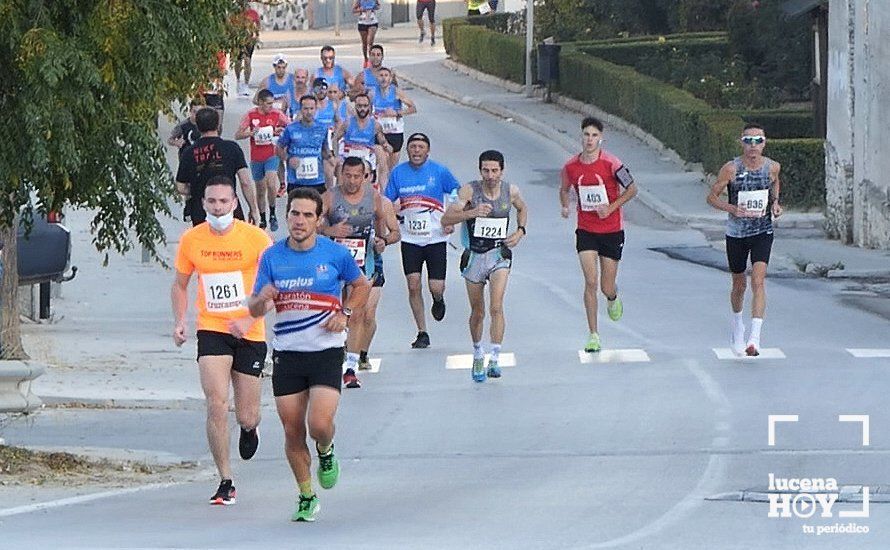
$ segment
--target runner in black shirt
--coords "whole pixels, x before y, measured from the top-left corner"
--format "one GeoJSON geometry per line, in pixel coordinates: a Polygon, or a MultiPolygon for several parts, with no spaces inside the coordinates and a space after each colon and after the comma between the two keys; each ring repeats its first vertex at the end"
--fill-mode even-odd
{"type": "MultiPolygon", "coordinates": [[[[257,208],[255,189],[242,149],[236,142],[220,138],[218,133],[219,115],[215,109],[205,107],[200,109],[195,116],[197,126],[202,137],[182,150],[176,180],[177,190],[186,198],[193,225],[197,225],[205,220],[205,214],[202,204],[205,184],[212,176],[221,175],[235,181],[236,174],[240,183],[241,191],[249,210],[249,221],[255,223],[257,208]]],[[[235,211],[235,218],[245,220],[240,201],[235,211]]]]}

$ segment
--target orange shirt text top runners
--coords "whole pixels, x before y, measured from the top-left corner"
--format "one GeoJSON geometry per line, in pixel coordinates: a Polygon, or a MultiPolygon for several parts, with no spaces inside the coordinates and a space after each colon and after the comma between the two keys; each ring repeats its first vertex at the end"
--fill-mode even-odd
{"type": "MultiPolygon", "coordinates": [[[[244,301],[253,288],[261,255],[272,243],[271,238],[261,229],[239,220],[234,220],[233,228],[223,235],[213,234],[208,223],[202,223],[186,231],[181,238],[174,268],[182,274],[189,275],[196,271],[198,275],[198,288],[196,305],[198,310],[197,329],[230,334],[229,321],[249,315],[244,301]]],[[[254,341],[265,341],[265,321],[261,318],[255,321],[245,335],[244,339],[254,341]]]]}

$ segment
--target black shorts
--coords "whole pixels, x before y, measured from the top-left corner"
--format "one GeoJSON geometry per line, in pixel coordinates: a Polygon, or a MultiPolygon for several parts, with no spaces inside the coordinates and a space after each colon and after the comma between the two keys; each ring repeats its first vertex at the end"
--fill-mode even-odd
{"type": "Polygon", "coordinates": [[[752,265],[757,262],[769,263],[771,252],[771,248],[774,237],[772,233],[763,233],[752,236],[739,238],[726,236],[726,252],[730,271],[736,274],[743,273],[746,271],[749,254],[752,265]]]}
{"type": "Polygon", "coordinates": [[[426,10],[428,19],[431,23],[435,21],[435,16],[436,4],[435,0],[427,2],[418,1],[416,5],[416,19],[420,20],[424,12],[426,10]]]}
{"type": "Polygon", "coordinates": [[[377,269],[372,273],[371,278],[372,287],[383,287],[385,284],[385,276],[383,271],[381,267],[381,269],[377,269]]]}
{"type": "Polygon", "coordinates": [[[401,249],[403,269],[406,275],[413,273],[421,273],[424,262],[427,267],[428,278],[434,280],[445,280],[446,276],[447,258],[447,246],[446,242],[430,244],[423,246],[416,245],[402,241],[401,244],[401,249]]]}
{"type": "Polygon", "coordinates": [[[292,184],[288,184],[286,190],[288,194],[295,189],[313,189],[317,191],[321,196],[326,190],[326,184],[323,183],[318,185],[308,185],[292,184]]]}
{"type": "Polygon", "coordinates": [[[236,338],[230,334],[213,331],[197,330],[198,359],[204,356],[229,356],[233,358],[232,369],[243,374],[260,377],[264,366],[267,352],[267,347],[264,341],[254,341],[236,338]]]}
{"type": "Polygon", "coordinates": [[[402,149],[404,141],[404,133],[394,133],[392,134],[384,134],[387,142],[392,146],[394,152],[400,152],[402,149]]]}
{"type": "Polygon", "coordinates": [[[240,49],[238,56],[238,60],[247,60],[251,59],[254,53],[256,42],[252,42],[240,49]]]}
{"type": "Polygon", "coordinates": [[[365,32],[372,28],[377,28],[379,27],[379,23],[368,24],[358,23],[357,25],[359,33],[360,32],[365,32]]]}
{"type": "Polygon", "coordinates": [[[273,350],[273,370],[272,383],[274,397],[296,394],[318,385],[328,386],[340,391],[342,383],[342,367],[345,356],[345,352],[343,347],[307,352],[273,350]]]}
{"type": "Polygon", "coordinates": [[[576,231],[576,252],[589,251],[596,251],[601,256],[612,259],[616,261],[620,261],[622,256],[623,247],[625,240],[625,234],[623,230],[611,233],[592,233],[579,228],[576,231]]]}
{"type": "Polygon", "coordinates": [[[203,96],[207,107],[211,107],[220,111],[224,111],[225,108],[223,95],[219,93],[204,93],[203,96]]]}

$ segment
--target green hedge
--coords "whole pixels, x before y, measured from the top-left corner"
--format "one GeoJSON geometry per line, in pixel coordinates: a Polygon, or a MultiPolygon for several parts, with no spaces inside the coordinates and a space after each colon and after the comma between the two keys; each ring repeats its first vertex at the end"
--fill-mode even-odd
{"type": "Polygon", "coordinates": [[[479,70],[520,84],[525,82],[525,43],[521,37],[506,35],[489,30],[485,27],[468,24],[452,24],[445,28],[445,40],[446,50],[452,59],[479,70]]]}
{"type": "Polygon", "coordinates": [[[668,54],[673,51],[680,50],[691,58],[696,58],[710,54],[725,58],[729,56],[729,45],[726,37],[707,37],[701,38],[666,40],[662,42],[656,41],[611,43],[594,45],[578,46],[577,50],[583,53],[601,58],[616,64],[634,67],[643,58],[668,54]]]}
{"type": "Polygon", "coordinates": [[[679,33],[675,34],[661,35],[625,36],[603,39],[568,42],[563,44],[580,47],[591,46],[598,46],[612,44],[622,44],[639,43],[658,42],[662,39],[668,41],[694,39],[719,39],[728,40],[728,34],[724,31],[700,31],[702,32],[679,33]]]}
{"type": "MultiPolygon", "coordinates": [[[[724,163],[739,155],[741,151],[738,139],[746,119],[757,120],[767,127],[775,121],[802,119],[803,113],[772,111],[735,112],[717,110],[685,91],[651,77],[640,74],[630,67],[619,65],[588,55],[564,50],[561,51],[559,91],[568,96],[592,104],[641,128],[675,151],[687,161],[701,163],[707,172],[716,174],[724,163]]],[[[502,35],[476,25],[469,25],[463,17],[445,21],[444,38],[447,53],[455,60],[484,72],[520,83],[524,81],[524,42],[520,37],[502,35]]],[[[775,139],[781,133],[767,131],[770,138],[765,153],[782,163],[783,203],[794,208],[809,208],[824,206],[824,161],[823,142],[819,139],[775,139]]]]}
{"type": "Polygon", "coordinates": [[[781,110],[752,110],[750,111],[730,111],[741,117],[747,123],[757,123],[764,127],[764,131],[768,137],[781,139],[794,138],[816,138],[815,116],[812,110],[801,111],[781,110]]]}
{"type": "Polygon", "coordinates": [[[764,154],[778,161],[782,166],[780,177],[782,182],[781,195],[781,203],[796,208],[821,208],[825,206],[825,162],[824,143],[822,139],[809,138],[807,139],[768,139],[764,154]]]}

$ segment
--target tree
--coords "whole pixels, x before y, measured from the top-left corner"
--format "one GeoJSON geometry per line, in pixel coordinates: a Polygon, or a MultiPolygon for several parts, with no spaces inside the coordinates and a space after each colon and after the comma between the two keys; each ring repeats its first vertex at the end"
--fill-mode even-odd
{"type": "MultiPolygon", "coordinates": [[[[172,103],[183,104],[218,72],[215,52],[232,50],[239,38],[227,21],[241,9],[237,0],[4,0],[0,5],[0,109],[5,114],[0,130],[0,241],[6,251],[15,250],[17,216],[42,215],[68,206],[92,208],[97,212],[91,226],[94,244],[99,251],[124,253],[135,245],[134,240],[152,252],[166,241],[157,214],[169,214],[167,200],[173,193],[172,179],[157,132],[158,112],[170,113],[172,103]]],[[[25,358],[18,335],[17,278],[7,276],[2,279],[2,317],[0,358],[25,358]]],[[[5,271],[15,273],[15,265],[7,263],[5,271]]]]}

